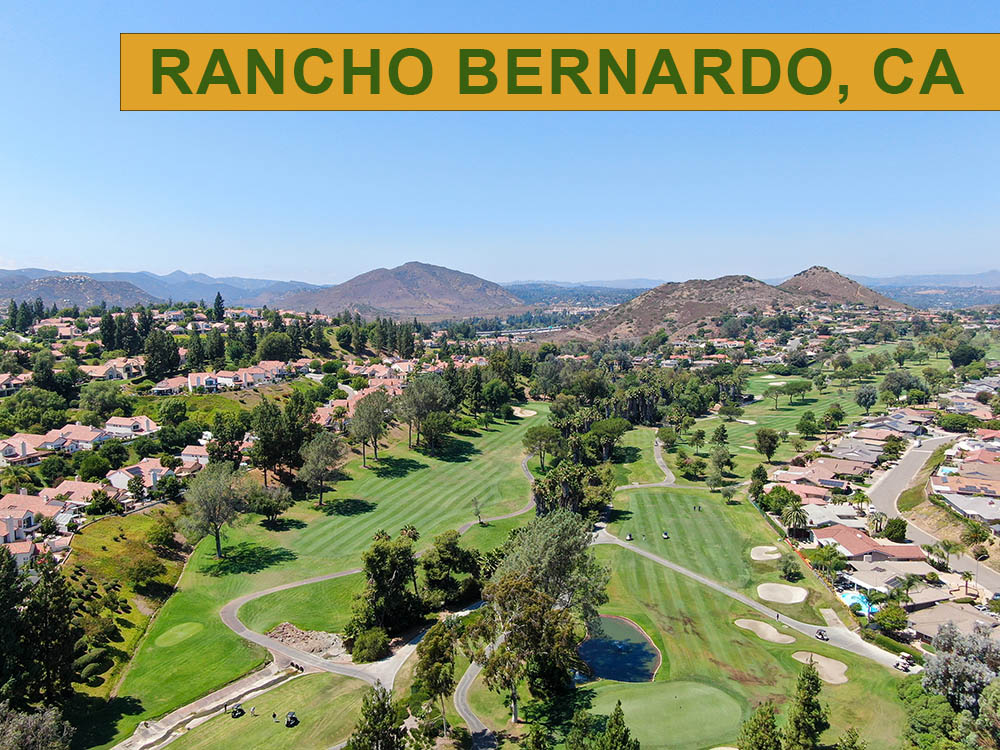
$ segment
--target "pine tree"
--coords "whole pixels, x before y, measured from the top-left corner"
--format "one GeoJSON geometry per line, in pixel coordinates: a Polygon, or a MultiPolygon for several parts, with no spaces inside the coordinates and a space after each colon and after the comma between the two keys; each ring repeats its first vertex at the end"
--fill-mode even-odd
{"type": "Polygon", "coordinates": [[[108,351],[113,350],[117,348],[117,328],[113,318],[110,313],[106,312],[101,316],[100,323],[100,335],[102,347],[108,351]]]}
{"type": "Polygon", "coordinates": [[[868,745],[859,735],[856,729],[851,727],[842,735],[838,739],[836,746],[836,750],[867,750],[868,745]]]}
{"type": "Polygon", "coordinates": [[[225,311],[224,302],[220,292],[217,292],[213,306],[213,317],[216,322],[222,322],[225,317],[225,311]]]}
{"type": "Polygon", "coordinates": [[[202,340],[199,332],[195,329],[188,338],[188,344],[186,357],[189,368],[194,371],[200,370],[204,364],[205,356],[202,340]]]}
{"type": "Polygon", "coordinates": [[[619,700],[609,718],[604,732],[594,744],[595,750],[641,750],[639,741],[631,737],[630,731],[625,723],[624,714],[619,700]]]}
{"type": "Polygon", "coordinates": [[[728,433],[724,424],[720,424],[713,433],[711,439],[711,443],[718,446],[724,446],[728,444],[728,433]]]}
{"type": "Polygon", "coordinates": [[[225,357],[225,343],[221,331],[216,328],[212,328],[206,336],[205,345],[205,357],[207,361],[213,364],[213,366],[220,367],[224,365],[225,357]]]}
{"type": "Polygon", "coordinates": [[[532,725],[526,740],[521,744],[522,750],[550,750],[554,747],[552,735],[543,724],[537,722],[532,725]]]}
{"type": "Polygon", "coordinates": [[[25,642],[30,644],[26,691],[30,699],[36,700],[44,696],[46,702],[53,702],[69,693],[74,676],[73,663],[73,650],[67,646],[75,641],[71,624],[74,614],[71,591],[67,582],[50,555],[46,555],[39,558],[34,569],[39,576],[29,592],[23,615],[25,624],[25,642]]]}
{"type": "Polygon", "coordinates": [[[245,351],[252,353],[256,352],[257,344],[256,326],[252,320],[248,320],[242,332],[242,339],[245,351]]]}
{"type": "Polygon", "coordinates": [[[392,700],[392,693],[377,683],[364,697],[358,722],[346,745],[346,750],[403,750],[405,746],[405,732],[397,716],[397,710],[392,700]]]}
{"type": "Polygon", "coordinates": [[[819,740],[824,731],[829,728],[828,711],[819,701],[822,683],[815,665],[810,662],[803,667],[798,679],[795,697],[787,718],[787,725],[784,732],[784,750],[816,750],[819,746],[819,740]]]}
{"type": "MultiPolygon", "coordinates": [[[[17,570],[16,561],[4,546],[0,551],[0,642],[11,645],[22,643],[22,629],[24,625],[21,612],[25,596],[24,582],[17,570]]],[[[20,662],[21,652],[18,648],[7,647],[0,651],[0,698],[18,703],[23,700],[22,681],[23,670],[20,662]]]]}
{"type": "Polygon", "coordinates": [[[154,329],[146,339],[144,348],[146,359],[146,369],[149,377],[155,381],[159,381],[177,370],[179,363],[179,350],[173,337],[161,329],[154,329]]]}
{"type": "Polygon", "coordinates": [[[9,303],[7,315],[7,324],[11,329],[15,329],[17,325],[18,313],[18,307],[16,301],[12,298],[9,303]]]}
{"type": "MultiPolygon", "coordinates": [[[[414,674],[428,696],[432,699],[437,698],[440,703],[444,736],[448,735],[445,700],[455,689],[455,633],[449,621],[441,621],[431,627],[417,645],[418,660],[414,674]]],[[[543,750],[552,746],[550,742],[544,745],[528,745],[536,750],[543,750]]]]}
{"type": "Polygon", "coordinates": [[[769,701],[760,705],[742,725],[736,744],[742,750],[781,750],[781,733],[776,724],[775,717],[774,705],[769,701]]]}

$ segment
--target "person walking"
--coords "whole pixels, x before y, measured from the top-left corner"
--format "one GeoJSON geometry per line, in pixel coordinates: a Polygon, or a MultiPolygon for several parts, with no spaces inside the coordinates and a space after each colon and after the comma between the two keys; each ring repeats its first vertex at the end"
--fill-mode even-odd
{"type": "Polygon", "coordinates": [[[276,724],[278,721],[276,713],[276,712],[272,712],[272,719],[276,724]]]}
{"type": "Polygon", "coordinates": [[[256,716],[256,710],[255,706],[252,706],[250,712],[251,716],[256,716]]]}

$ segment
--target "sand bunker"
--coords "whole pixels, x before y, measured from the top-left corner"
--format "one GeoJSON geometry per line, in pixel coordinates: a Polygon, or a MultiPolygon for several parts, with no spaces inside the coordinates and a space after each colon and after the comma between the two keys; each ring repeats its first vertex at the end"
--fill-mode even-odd
{"type": "Polygon", "coordinates": [[[774,643],[783,644],[793,643],[795,639],[794,637],[781,633],[771,625],[757,620],[745,619],[737,619],[734,623],[736,626],[752,632],[763,640],[774,643]]]}
{"type": "Polygon", "coordinates": [[[777,379],[777,376],[773,374],[770,374],[762,376],[762,379],[767,380],[772,380],[777,379]]]}
{"type": "Polygon", "coordinates": [[[801,651],[793,653],[793,658],[800,662],[805,664],[811,661],[815,666],[820,677],[824,681],[831,684],[843,684],[849,681],[846,674],[847,667],[844,663],[834,659],[810,652],[801,651]]]}
{"type": "Polygon", "coordinates": [[[737,419],[734,421],[747,425],[755,425],[758,423],[754,420],[750,419],[737,419]]]}
{"type": "Polygon", "coordinates": [[[758,597],[764,600],[778,603],[787,604],[799,603],[805,600],[808,594],[807,590],[801,587],[784,584],[774,583],[765,583],[759,585],[757,588],[758,597]]]}
{"type": "Polygon", "coordinates": [[[520,407],[513,407],[513,412],[516,417],[522,418],[534,416],[538,413],[533,410],[520,407]]]}
{"type": "Polygon", "coordinates": [[[781,554],[777,547],[773,546],[765,545],[763,546],[757,546],[752,548],[750,554],[753,561],[763,561],[780,559],[781,554]]]}

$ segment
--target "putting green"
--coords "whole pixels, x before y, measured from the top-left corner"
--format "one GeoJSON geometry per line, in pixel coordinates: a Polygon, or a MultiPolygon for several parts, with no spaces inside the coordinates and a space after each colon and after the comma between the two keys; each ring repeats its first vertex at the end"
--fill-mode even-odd
{"type": "Polygon", "coordinates": [[[193,622],[184,622],[172,627],[156,638],[155,643],[156,647],[168,647],[176,645],[190,637],[204,628],[203,623],[193,622]]]}
{"type": "Polygon", "coordinates": [[[629,683],[605,682],[595,685],[596,694],[592,710],[600,714],[611,714],[617,701],[621,700],[627,724],[644,749],[669,747],[673,750],[696,750],[729,742],[738,734],[743,717],[743,706],[741,701],[716,687],[698,682],[681,680],[649,683],[629,683]]]}

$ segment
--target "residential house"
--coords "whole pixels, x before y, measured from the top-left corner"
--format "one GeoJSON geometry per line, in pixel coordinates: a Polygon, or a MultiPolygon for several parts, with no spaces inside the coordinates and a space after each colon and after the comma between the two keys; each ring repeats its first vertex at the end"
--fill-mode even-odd
{"type": "Polygon", "coordinates": [[[42,446],[46,440],[46,436],[27,433],[16,433],[0,442],[0,466],[15,465],[32,466],[37,465],[46,454],[42,446]]]}
{"type": "Polygon", "coordinates": [[[158,458],[146,458],[136,464],[109,471],[106,478],[116,489],[127,490],[129,480],[135,477],[140,477],[147,491],[153,489],[158,482],[163,478],[174,474],[173,470],[164,467],[158,458]]]}
{"type": "Polygon", "coordinates": [[[202,445],[189,445],[183,449],[179,457],[186,463],[194,462],[205,466],[209,461],[209,455],[206,447],[202,445]]]}
{"type": "Polygon", "coordinates": [[[159,425],[147,416],[140,415],[131,417],[110,417],[105,424],[106,431],[115,437],[128,440],[133,438],[152,434],[160,430],[159,425]]]}
{"type": "Polygon", "coordinates": [[[872,538],[863,530],[842,525],[835,525],[816,529],[812,533],[816,542],[821,545],[834,545],[849,560],[868,560],[872,561],[893,560],[925,560],[926,554],[916,545],[883,543],[872,538]]]}

